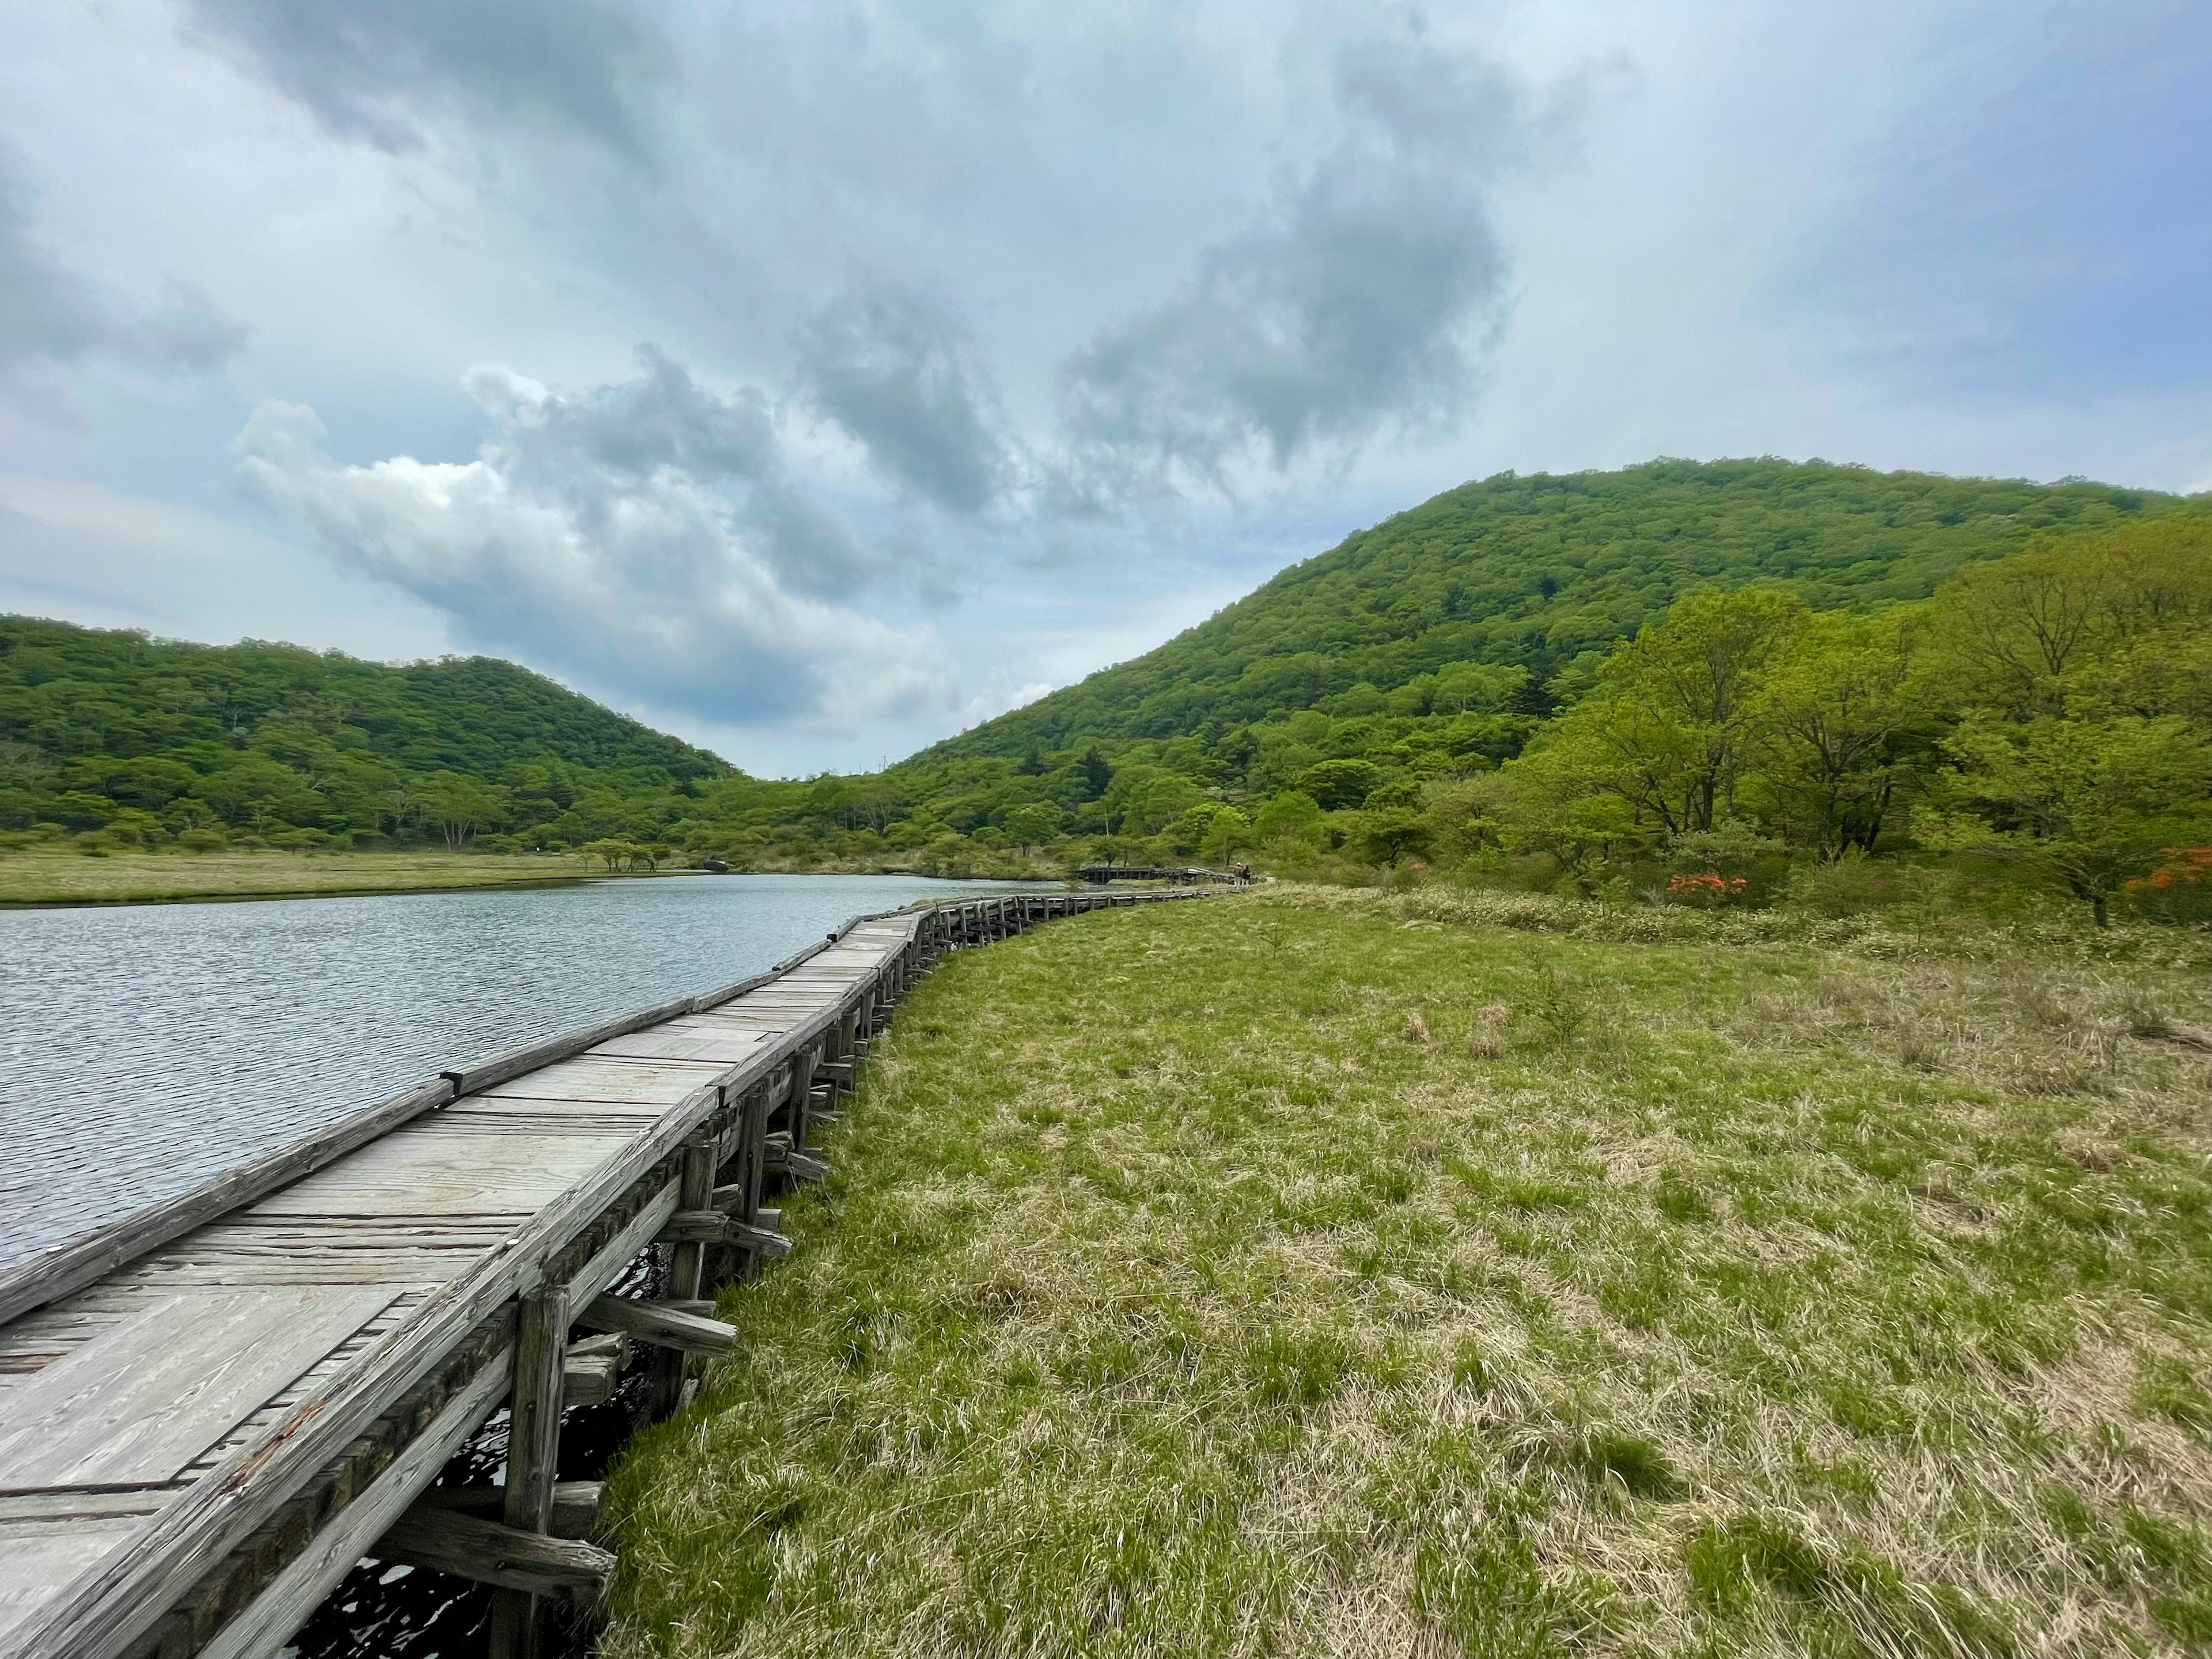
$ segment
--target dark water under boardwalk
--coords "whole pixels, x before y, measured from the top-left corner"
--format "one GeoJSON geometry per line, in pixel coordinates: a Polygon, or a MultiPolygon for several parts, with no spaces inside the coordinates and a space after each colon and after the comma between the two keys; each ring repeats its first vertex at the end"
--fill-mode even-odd
{"type": "Polygon", "coordinates": [[[1013,886],[888,877],[733,876],[605,882],[538,890],[0,912],[0,1267],[167,1197],[449,1067],[613,1014],[758,973],[853,915],[930,897],[1013,886]]]}

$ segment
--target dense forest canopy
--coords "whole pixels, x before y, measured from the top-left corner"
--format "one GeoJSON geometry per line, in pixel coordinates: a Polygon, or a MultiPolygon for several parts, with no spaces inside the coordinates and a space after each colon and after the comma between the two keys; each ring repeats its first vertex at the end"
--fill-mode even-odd
{"type": "Polygon", "coordinates": [[[1744,887],[1759,856],[1805,856],[1820,864],[1903,848],[2015,854],[2097,910],[2156,863],[2158,837],[2193,842],[2203,803],[2212,502],[2092,484],[1970,480],[1766,459],[1486,480],[1449,492],[1291,569],[1165,646],[870,775],[763,781],[510,665],[477,658],[391,668],[280,646],[192,647],[18,619],[0,623],[0,837],[139,846],[453,844],[722,859],[740,868],[1042,869],[1079,857],[1258,859],[1283,870],[1447,868],[1584,889],[1694,877],[1744,887]],[[2059,773],[2080,785],[2068,802],[2037,790],[2059,773]]]}
{"type": "Polygon", "coordinates": [[[2048,486],[1766,459],[1705,464],[1663,460],[1613,472],[1494,477],[1451,490],[1281,573],[1251,594],[1160,647],[927,750],[913,763],[1061,746],[1079,738],[1164,739],[1323,705],[1365,686],[1387,694],[1452,665],[1473,662],[1527,669],[1528,689],[1515,706],[1540,714],[1554,704],[1545,685],[1587,653],[1602,653],[1695,586],[1771,582],[1822,610],[1924,597],[1964,564],[2020,549],[2039,532],[2098,528],[2173,508],[2177,498],[2083,483],[2048,486]]]}
{"type": "Polygon", "coordinates": [[[617,714],[515,665],[479,656],[392,666],[257,641],[221,648],[21,617],[0,617],[0,828],[19,831],[40,822],[142,839],[193,831],[315,846],[337,836],[464,841],[514,819],[558,824],[583,836],[613,803],[615,829],[625,820],[627,799],[641,793],[685,789],[734,775],[721,759],[617,714]]]}

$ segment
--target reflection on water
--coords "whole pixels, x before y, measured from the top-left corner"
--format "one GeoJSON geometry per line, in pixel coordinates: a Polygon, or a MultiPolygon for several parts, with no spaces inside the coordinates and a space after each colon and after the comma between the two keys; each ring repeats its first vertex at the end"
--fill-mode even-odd
{"type": "Polygon", "coordinates": [[[0,1266],[174,1194],[444,1070],[594,1020],[758,973],[854,915],[1005,884],[888,877],[730,876],[605,882],[551,889],[0,913],[0,1266]]]}

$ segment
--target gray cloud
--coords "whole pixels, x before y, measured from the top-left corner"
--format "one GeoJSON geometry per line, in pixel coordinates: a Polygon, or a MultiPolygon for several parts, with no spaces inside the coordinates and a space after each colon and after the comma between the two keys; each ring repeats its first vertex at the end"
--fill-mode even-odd
{"type": "Polygon", "coordinates": [[[401,456],[362,467],[333,460],[313,412],[295,404],[264,404],[234,444],[244,479],[259,497],[306,531],[340,565],[393,585],[443,611],[465,636],[662,708],[736,725],[782,720],[837,726],[950,706],[957,690],[927,635],[890,627],[852,608],[875,568],[841,525],[789,482],[763,402],[750,391],[724,398],[699,386],[680,362],[646,347],[636,379],[562,394],[497,366],[471,370],[465,384],[498,427],[471,463],[433,463],[401,456]]]}
{"type": "Polygon", "coordinates": [[[1093,477],[1187,475],[1218,487],[1233,462],[1256,453],[1279,471],[1315,449],[1352,450],[1386,427],[1430,427],[1458,415],[1475,385],[1484,337],[1503,321],[1509,260],[1489,210],[1488,190],[1524,158],[1530,118],[1519,83],[1488,63],[1413,42],[1347,46],[1336,58],[1332,90],[1340,134],[1305,172],[1283,179],[1270,206],[1250,226],[1206,250],[1180,294],[1100,335],[1063,368],[1065,425],[1093,477]]]}
{"type": "Polygon", "coordinates": [[[962,514],[976,514],[991,506],[1006,482],[1007,453],[987,415],[997,400],[988,374],[973,359],[970,339],[949,305],[917,289],[869,272],[855,270],[842,293],[809,323],[799,337],[799,372],[809,400],[863,444],[878,466],[896,482],[928,500],[962,514]]]}
{"type": "Polygon", "coordinates": [[[634,380],[556,396],[495,367],[472,370],[465,383],[478,401],[507,423],[495,449],[508,475],[538,494],[566,501],[594,532],[604,531],[606,514],[664,472],[728,492],[737,520],[750,532],[751,545],[781,581],[800,592],[833,597],[873,580],[897,575],[804,492],[789,473],[766,399],[757,388],[747,387],[726,398],[700,386],[684,366],[653,345],[637,351],[641,373],[634,380]]]}
{"type": "Polygon", "coordinates": [[[657,32],[624,0],[188,0],[201,29],[243,54],[279,89],[303,104],[333,131],[394,151],[419,145],[425,118],[455,105],[476,113],[549,119],[592,135],[619,151],[641,160],[647,150],[640,113],[643,91],[666,70],[668,53],[657,32]]]}
{"type": "Polygon", "coordinates": [[[101,353],[159,367],[210,368],[243,346],[246,331],[194,290],[173,287],[168,302],[157,311],[141,313],[97,285],[67,270],[39,245],[19,195],[7,174],[0,171],[0,372],[37,359],[57,362],[101,353]]]}

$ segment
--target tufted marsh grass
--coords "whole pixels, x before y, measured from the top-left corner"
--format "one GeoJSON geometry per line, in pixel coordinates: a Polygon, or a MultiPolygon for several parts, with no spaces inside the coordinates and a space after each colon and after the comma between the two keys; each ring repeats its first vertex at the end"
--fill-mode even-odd
{"type": "Polygon", "coordinates": [[[831,1146],[833,1183],[787,1201],[797,1254],[722,1299],[745,1340],[689,1412],[641,1438],[615,1482],[622,1561],[605,1646],[612,1655],[1960,1655],[2183,1654],[2212,1649],[2212,1056],[2163,1039],[2212,1007],[2201,973],[2048,949],[1902,953],[1863,939],[1736,938],[1723,918],[1649,943],[1413,913],[1401,898],[1283,888],[1229,901],[1097,915],[950,960],[913,993],[831,1146]]]}

